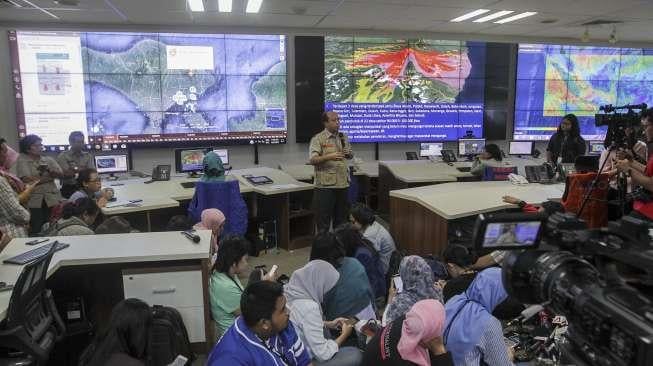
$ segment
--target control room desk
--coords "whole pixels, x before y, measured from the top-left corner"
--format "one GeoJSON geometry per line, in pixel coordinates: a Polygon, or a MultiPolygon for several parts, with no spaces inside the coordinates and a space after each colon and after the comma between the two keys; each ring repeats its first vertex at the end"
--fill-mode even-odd
{"type": "MultiPolygon", "coordinates": [[[[313,217],[310,204],[313,185],[305,182],[300,182],[281,170],[264,167],[231,170],[226,179],[238,179],[240,190],[248,204],[250,217],[262,221],[276,220],[278,246],[288,249],[303,246],[306,238],[313,235],[313,217]],[[253,185],[242,176],[246,175],[260,176],[265,175],[272,179],[275,183],[263,185],[253,185]],[[298,230],[296,234],[292,232],[290,223],[296,218],[302,223],[302,230],[298,230]],[[293,205],[297,209],[291,212],[291,201],[296,197],[300,203],[293,205]],[[293,242],[294,237],[301,238],[302,244],[293,242]]],[[[111,203],[101,211],[106,215],[114,215],[140,213],[145,214],[147,230],[151,232],[152,226],[151,215],[153,211],[180,207],[180,202],[191,200],[194,193],[194,188],[185,188],[181,187],[182,182],[197,180],[186,178],[174,177],[167,181],[160,181],[144,184],[147,179],[131,179],[122,181],[110,182],[107,186],[115,190],[118,201],[111,203]],[[125,205],[131,200],[143,200],[137,205],[125,205]]]]}
{"type": "Polygon", "coordinates": [[[468,172],[461,172],[456,168],[471,168],[471,162],[457,162],[452,165],[439,161],[435,162],[427,160],[399,160],[395,161],[379,161],[379,167],[378,198],[378,210],[381,215],[390,213],[389,192],[395,190],[422,186],[443,183],[478,179],[468,172]]]}
{"type": "MultiPolygon", "coordinates": [[[[175,306],[181,313],[194,346],[204,350],[212,346],[213,329],[209,314],[210,309],[208,293],[210,230],[197,231],[202,241],[196,244],[176,232],[137,233],[84,236],[55,237],[61,242],[68,243],[69,247],[54,254],[47,272],[48,286],[53,291],[55,298],[83,296],[87,318],[91,323],[101,327],[106,326],[112,307],[126,297],[137,297],[151,305],[156,304],[175,306]]],[[[34,248],[25,244],[30,238],[13,239],[0,254],[0,261],[34,248]]],[[[0,279],[14,285],[22,270],[23,265],[0,264],[0,279]]],[[[6,317],[12,292],[0,292],[0,320],[6,317]]]]}
{"type": "Polygon", "coordinates": [[[549,200],[560,200],[564,192],[564,184],[544,185],[540,184],[514,185],[507,181],[495,181],[491,182],[470,182],[448,183],[391,191],[390,196],[390,221],[391,231],[396,241],[411,254],[439,254],[447,246],[448,221],[488,212],[517,207],[502,201],[503,195],[510,195],[531,203],[537,203],[549,200]]]}

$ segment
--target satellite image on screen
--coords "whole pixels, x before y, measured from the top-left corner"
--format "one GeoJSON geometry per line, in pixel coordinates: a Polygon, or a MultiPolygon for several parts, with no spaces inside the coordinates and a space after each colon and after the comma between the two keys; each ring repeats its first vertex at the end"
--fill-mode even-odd
{"type": "Polygon", "coordinates": [[[248,36],[247,40],[230,35],[200,35],[186,36],[166,34],[120,34],[88,33],[82,43],[89,69],[87,93],[93,114],[91,128],[95,134],[136,134],[262,130],[269,128],[285,128],[285,123],[271,123],[284,111],[286,98],[285,61],[280,57],[278,36],[248,36]]]}
{"type": "Polygon", "coordinates": [[[375,38],[371,39],[357,38],[356,43],[331,41],[325,44],[325,93],[329,101],[382,103],[397,102],[416,102],[420,103],[439,102],[453,103],[464,86],[464,79],[470,75],[471,64],[465,48],[458,45],[452,45],[450,41],[434,41],[418,40],[409,42],[375,38]]]}
{"type": "Polygon", "coordinates": [[[15,78],[25,93],[17,96],[26,111],[17,116],[20,134],[34,133],[43,137],[45,145],[65,144],[69,130],[82,130],[87,137],[115,141],[135,142],[166,141],[166,136],[182,141],[195,138],[246,139],[261,137],[260,132],[269,132],[265,137],[286,138],[286,82],[285,37],[281,35],[140,33],[10,31],[10,46],[14,69],[19,70],[21,78],[15,78]]]}
{"type": "Polygon", "coordinates": [[[604,140],[605,128],[595,126],[594,115],[599,112],[599,107],[607,104],[618,105],[650,103],[653,99],[653,50],[606,47],[583,47],[552,45],[521,44],[519,49],[516,88],[514,139],[545,140],[555,132],[562,116],[568,113],[572,113],[579,117],[582,136],[589,140],[604,140]]]}
{"type": "Polygon", "coordinates": [[[458,139],[470,131],[477,137],[483,136],[483,121],[486,44],[479,42],[464,42],[447,40],[401,39],[374,37],[325,37],[325,54],[325,109],[340,113],[341,129],[348,134],[352,142],[450,141],[458,139]]]}

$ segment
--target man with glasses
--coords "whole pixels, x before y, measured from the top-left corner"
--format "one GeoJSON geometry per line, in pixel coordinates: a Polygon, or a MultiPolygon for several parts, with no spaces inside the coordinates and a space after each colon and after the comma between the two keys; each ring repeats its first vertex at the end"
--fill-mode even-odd
{"type": "Polygon", "coordinates": [[[314,195],[316,214],[316,219],[318,232],[328,231],[332,223],[334,228],[347,221],[348,203],[349,172],[347,160],[353,157],[351,146],[347,135],[339,131],[340,119],[336,112],[329,111],[322,114],[322,122],[325,128],[322,132],[315,135],[311,140],[309,148],[309,154],[310,164],[314,166],[315,173],[314,182],[315,188],[314,195]]]}
{"type": "Polygon", "coordinates": [[[57,161],[63,172],[61,193],[64,198],[69,198],[73,192],[77,189],[76,175],[82,170],[94,167],[92,157],[90,153],[83,151],[85,140],[84,134],[80,131],[72,131],[69,136],[69,143],[70,147],[68,151],[63,152],[58,156],[57,161]]]}
{"type": "Polygon", "coordinates": [[[95,168],[79,170],[77,181],[78,190],[73,193],[69,198],[69,202],[76,202],[79,198],[87,197],[96,200],[97,205],[102,208],[106,206],[107,202],[111,200],[114,194],[113,190],[109,188],[105,189],[102,189],[101,180],[95,168]]]}
{"type": "MultiPolygon", "coordinates": [[[[650,226],[653,222],[653,194],[650,193],[653,192],[653,156],[649,156],[646,166],[632,159],[632,156],[628,155],[625,159],[618,160],[616,164],[616,169],[629,175],[633,184],[642,187],[646,193],[642,195],[638,195],[633,204],[633,210],[628,216],[643,220],[648,221],[650,226]]],[[[642,122],[643,132],[647,143],[653,142],[653,109],[648,109],[642,116],[642,122]]]]}

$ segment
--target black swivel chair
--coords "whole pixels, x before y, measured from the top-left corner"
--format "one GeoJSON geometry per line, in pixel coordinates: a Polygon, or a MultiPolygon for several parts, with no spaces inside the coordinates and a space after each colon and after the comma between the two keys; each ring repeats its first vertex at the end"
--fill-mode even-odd
{"type": "Polygon", "coordinates": [[[52,245],[50,251],[44,256],[25,266],[14,287],[9,304],[6,318],[0,325],[0,343],[3,347],[22,352],[22,359],[15,358],[9,359],[0,359],[0,364],[18,364],[23,365],[34,364],[38,365],[46,363],[56,341],[62,339],[65,332],[65,326],[57,311],[51,291],[45,288],[47,271],[56,245],[52,245]]]}

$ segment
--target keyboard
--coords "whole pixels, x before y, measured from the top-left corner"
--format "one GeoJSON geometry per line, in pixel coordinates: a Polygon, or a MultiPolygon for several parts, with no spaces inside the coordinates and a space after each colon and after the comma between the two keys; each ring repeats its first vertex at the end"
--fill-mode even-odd
{"type": "Polygon", "coordinates": [[[7,259],[3,261],[3,263],[10,264],[14,264],[23,265],[31,262],[47,254],[50,249],[52,245],[56,245],[55,252],[66,248],[70,246],[69,244],[57,242],[56,240],[53,244],[47,244],[42,246],[25,252],[15,256],[7,259]]]}
{"type": "Polygon", "coordinates": [[[184,182],[180,183],[183,188],[187,189],[191,188],[195,188],[196,184],[196,182],[192,181],[188,182],[184,182]]]}
{"type": "Polygon", "coordinates": [[[457,167],[456,169],[461,172],[469,172],[471,171],[471,167],[457,167]]]}

